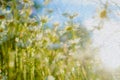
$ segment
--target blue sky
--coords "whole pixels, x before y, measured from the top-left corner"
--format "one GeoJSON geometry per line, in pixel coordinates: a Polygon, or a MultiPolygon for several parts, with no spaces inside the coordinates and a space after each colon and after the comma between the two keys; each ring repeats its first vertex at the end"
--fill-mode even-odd
{"type": "MultiPolygon", "coordinates": [[[[82,21],[91,17],[94,15],[96,7],[94,4],[85,4],[85,5],[82,3],[81,3],[77,0],[70,1],[68,0],[53,0],[50,4],[44,7],[44,9],[43,8],[41,12],[41,10],[38,12],[42,14],[43,13],[45,12],[43,11],[48,8],[49,9],[53,9],[54,13],[52,14],[53,16],[52,15],[53,19],[57,20],[55,21],[59,20],[57,21],[63,21],[65,19],[62,15],[62,13],[67,12],[73,14],[74,13],[78,13],[79,15],[77,19],[75,20],[82,22],[82,21]],[[75,1],[78,1],[79,2],[76,6],[75,1]]],[[[43,0],[39,0],[40,4],[43,0]]]]}

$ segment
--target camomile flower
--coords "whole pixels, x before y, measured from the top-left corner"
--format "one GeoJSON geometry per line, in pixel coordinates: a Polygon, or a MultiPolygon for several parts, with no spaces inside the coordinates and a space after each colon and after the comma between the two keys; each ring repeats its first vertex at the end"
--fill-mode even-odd
{"type": "Polygon", "coordinates": [[[15,42],[19,42],[19,38],[15,38],[15,42]]]}
{"type": "Polygon", "coordinates": [[[75,14],[69,15],[70,20],[71,19],[73,19],[79,15],[78,13],[73,13],[75,14]]]}
{"type": "Polygon", "coordinates": [[[111,13],[109,8],[108,10],[108,8],[104,6],[105,7],[99,8],[98,6],[97,10],[96,14],[97,13],[96,17],[101,20],[107,20],[109,16],[110,12],[111,13]]]}
{"type": "Polygon", "coordinates": [[[55,78],[51,75],[50,75],[45,79],[48,80],[55,80],[55,78]]]}
{"type": "Polygon", "coordinates": [[[27,16],[25,15],[30,16],[31,15],[33,11],[32,8],[33,7],[28,7],[30,8],[24,8],[20,10],[19,11],[21,16],[27,16]]]}
{"type": "Polygon", "coordinates": [[[76,43],[80,42],[80,38],[76,38],[78,39],[69,40],[69,43],[72,44],[78,44],[76,43]]]}
{"type": "Polygon", "coordinates": [[[103,19],[107,17],[107,11],[108,10],[104,9],[100,11],[99,16],[102,20],[103,19]]]}
{"type": "Polygon", "coordinates": [[[42,16],[41,15],[40,20],[42,23],[47,23],[48,21],[48,16],[42,16]]]}
{"type": "Polygon", "coordinates": [[[59,22],[55,22],[53,23],[54,31],[57,31],[58,30],[58,26],[60,26],[60,23],[59,22]]]}
{"type": "Polygon", "coordinates": [[[71,31],[73,29],[72,26],[66,26],[65,29],[67,31],[71,31]]]}
{"type": "Polygon", "coordinates": [[[32,8],[30,7],[31,8],[27,8],[25,11],[26,15],[28,15],[28,16],[32,14],[32,8]]]}
{"type": "Polygon", "coordinates": [[[45,33],[48,34],[52,33],[51,29],[47,29],[46,28],[45,33]]]}
{"type": "Polygon", "coordinates": [[[104,24],[108,19],[109,18],[108,11],[108,10],[104,8],[100,9],[102,8],[98,9],[97,10],[96,15],[92,17],[94,18],[91,19],[91,22],[89,20],[90,24],[92,22],[93,23],[95,24],[91,25],[92,26],[93,26],[91,30],[92,32],[98,30],[98,31],[102,29],[104,25],[104,24]]]}

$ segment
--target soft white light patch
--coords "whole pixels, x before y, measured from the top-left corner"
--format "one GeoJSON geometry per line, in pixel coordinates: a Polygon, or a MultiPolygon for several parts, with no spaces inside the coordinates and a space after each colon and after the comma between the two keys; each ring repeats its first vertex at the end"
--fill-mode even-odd
{"type": "MultiPolygon", "coordinates": [[[[119,22],[111,21],[106,21],[104,24],[103,28],[102,29],[98,31],[99,30],[95,30],[93,34],[93,42],[95,46],[99,46],[100,47],[100,51],[99,54],[100,52],[100,57],[103,63],[103,67],[104,66],[108,68],[114,68],[112,69],[119,67],[120,65],[120,26],[119,28],[120,23],[119,22]]],[[[86,24],[86,25],[88,29],[91,29],[93,25],[94,26],[96,23],[91,19],[90,19],[84,23],[86,24]]]]}
{"type": "Polygon", "coordinates": [[[96,45],[97,43],[100,47],[100,56],[105,67],[112,68],[116,68],[120,66],[120,31],[119,33],[120,29],[119,26],[120,24],[113,21],[109,21],[111,22],[105,22],[105,24],[102,30],[93,34],[96,36],[93,37],[96,45]]]}

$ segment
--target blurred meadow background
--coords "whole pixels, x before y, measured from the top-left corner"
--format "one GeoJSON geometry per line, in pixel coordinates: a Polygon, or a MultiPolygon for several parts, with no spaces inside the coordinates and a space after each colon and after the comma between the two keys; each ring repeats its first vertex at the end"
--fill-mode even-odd
{"type": "Polygon", "coordinates": [[[120,6],[120,0],[0,0],[0,80],[120,80],[120,50],[119,52],[120,46],[120,6]]]}

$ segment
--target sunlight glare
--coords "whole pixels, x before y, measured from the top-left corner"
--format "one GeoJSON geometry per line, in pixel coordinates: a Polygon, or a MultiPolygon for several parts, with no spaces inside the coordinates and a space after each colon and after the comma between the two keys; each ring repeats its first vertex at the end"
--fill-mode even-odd
{"type": "MultiPolygon", "coordinates": [[[[119,22],[111,20],[112,21],[106,21],[104,24],[103,28],[100,30],[95,30],[93,33],[93,45],[98,46],[100,48],[99,55],[101,59],[103,66],[107,68],[114,69],[118,68],[120,65],[120,31],[119,24],[120,26],[119,22]]],[[[90,19],[85,22],[85,23],[88,29],[92,29],[91,27],[95,25],[96,24],[98,24],[94,22],[93,19],[90,19]]]]}

